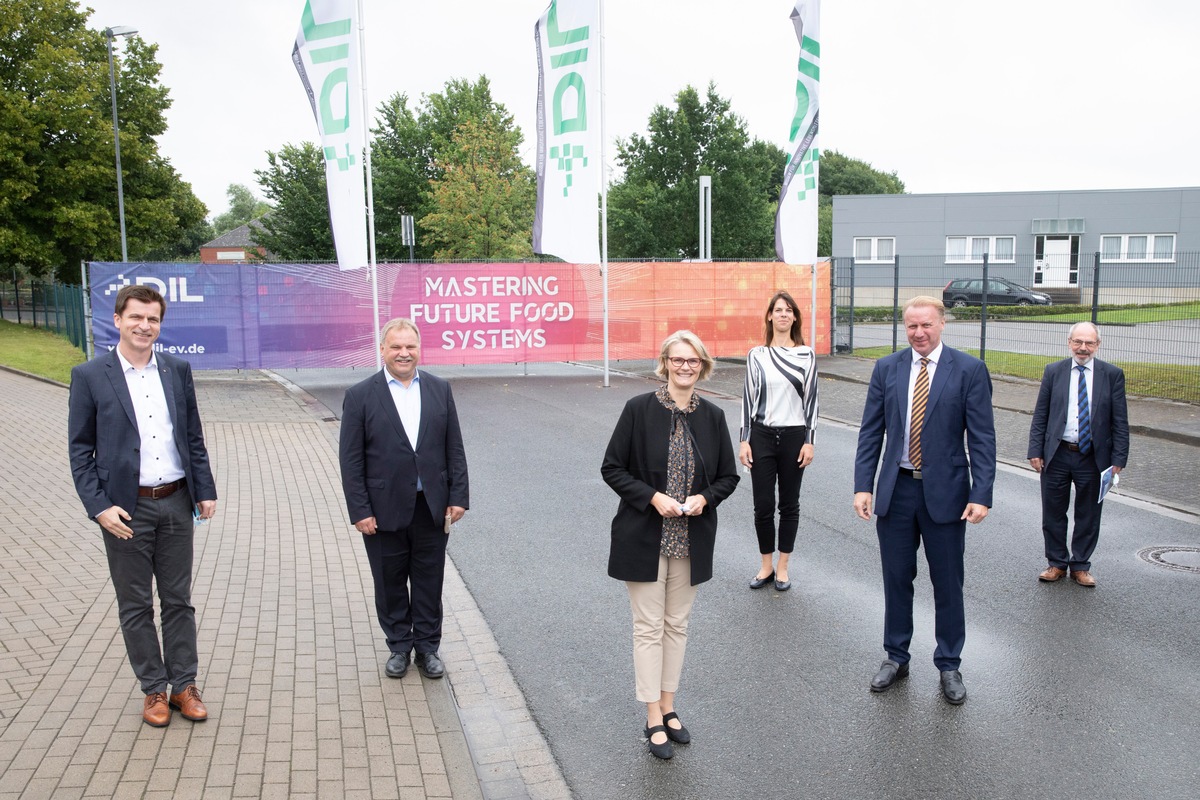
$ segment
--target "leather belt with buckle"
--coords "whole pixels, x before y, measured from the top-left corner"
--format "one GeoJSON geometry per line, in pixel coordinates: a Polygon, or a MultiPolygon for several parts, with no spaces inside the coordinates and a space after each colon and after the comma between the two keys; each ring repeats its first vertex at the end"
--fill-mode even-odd
{"type": "Polygon", "coordinates": [[[159,499],[167,497],[186,485],[186,479],[182,478],[173,482],[154,487],[139,487],[137,496],[154,499],[159,499]]]}
{"type": "Polygon", "coordinates": [[[922,480],[922,470],[916,469],[917,470],[900,467],[899,472],[916,480],[922,480]]]}
{"type": "Polygon", "coordinates": [[[1081,447],[1075,442],[1070,442],[1063,439],[1060,443],[1061,446],[1072,452],[1079,452],[1081,447]]]}

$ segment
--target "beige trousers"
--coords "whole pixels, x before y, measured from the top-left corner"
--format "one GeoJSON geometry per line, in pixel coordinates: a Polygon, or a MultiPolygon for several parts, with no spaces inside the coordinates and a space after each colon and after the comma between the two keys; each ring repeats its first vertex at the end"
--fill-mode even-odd
{"type": "Polygon", "coordinates": [[[627,582],[633,619],[634,656],[637,701],[649,703],[658,701],[662,692],[677,692],[685,652],[689,617],[698,586],[690,585],[690,559],[669,558],[660,554],[658,576],[656,582],[627,582]]]}

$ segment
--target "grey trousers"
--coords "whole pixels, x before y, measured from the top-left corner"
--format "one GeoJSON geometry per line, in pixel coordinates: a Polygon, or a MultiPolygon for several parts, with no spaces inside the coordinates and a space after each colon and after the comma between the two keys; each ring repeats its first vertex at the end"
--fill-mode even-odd
{"type": "Polygon", "coordinates": [[[197,633],[194,608],[191,603],[194,526],[190,494],[184,487],[163,499],[139,498],[132,520],[126,523],[134,532],[132,539],[120,539],[102,530],[112,580],[116,594],[120,624],[130,663],[144,693],[166,692],[170,685],[176,693],[196,682],[198,668],[197,633]],[[153,592],[156,583],[162,614],[162,649],[154,619],[153,592]]]}

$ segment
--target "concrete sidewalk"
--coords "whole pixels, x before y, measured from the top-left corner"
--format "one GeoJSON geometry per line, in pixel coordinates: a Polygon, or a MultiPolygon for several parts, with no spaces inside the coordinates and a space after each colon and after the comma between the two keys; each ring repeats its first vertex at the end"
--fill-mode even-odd
{"type": "Polygon", "coordinates": [[[142,696],[128,665],[98,528],[86,519],[72,487],[65,443],[67,392],[63,386],[0,370],[0,462],[4,463],[0,515],[9,521],[0,537],[5,558],[0,567],[0,797],[326,798],[567,798],[568,790],[477,608],[452,565],[447,569],[444,654],[448,679],[427,682],[413,670],[401,681],[383,675],[387,650],[374,616],[372,580],[359,537],[346,520],[336,453],[337,422],[312,398],[260,373],[198,373],[198,397],[220,494],[217,518],[197,529],[194,599],[198,614],[201,688],[212,717],[196,725],[175,714],[168,729],[153,729],[140,722],[142,696]]]}

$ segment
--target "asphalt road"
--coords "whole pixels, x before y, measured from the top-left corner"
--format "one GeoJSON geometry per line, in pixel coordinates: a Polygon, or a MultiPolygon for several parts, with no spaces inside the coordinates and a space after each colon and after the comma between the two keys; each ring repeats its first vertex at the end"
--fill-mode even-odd
{"type": "MultiPolygon", "coordinates": [[[[819,428],[816,460],[805,476],[800,534],[788,593],[746,588],[759,560],[753,531],[749,477],[721,508],[713,580],[700,587],[677,708],[695,738],[669,763],[650,758],[640,734],[645,710],[633,697],[630,611],[624,586],[606,576],[609,524],[618,501],[598,475],[603,451],[624,400],[654,387],[645,379],[615,376],[607,389],[596,371],[559,365],[431,370],[451,378],[463,425],[472,482],[472,507],[451,544],[451,557],[481,609],[575,796],[582,798],[702,797],[911,798],[1193,798],[1200,783],[1197,654],[1200,650],[1199,575],[1152,565],[1134,555],[1148,545],[1200,547],[1196,518],[1120,497],[1109,500],[1095,566],[1099,589],[1036,582],[1043,565],[1037,485],[1032,472],[1002,466],[989,519],[967,532],[968,639],[962,668],[970,699],[957,709],[941,700],[933,661],[932,597],[924,571],[918,578],[912,676],[884,695],[872,695],[866,685],[881,661],[882,593],[874,525],[857,519],[850,509],[855,429],[827,422],[819,428]]],[[[368,373],[287,373],[335,411],[344,388],[368,373]]],[[[737,400],[716,398],[736,428],[737,400]]]]}

